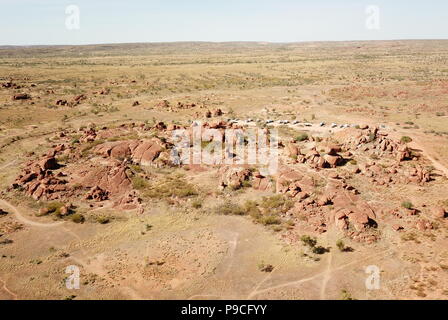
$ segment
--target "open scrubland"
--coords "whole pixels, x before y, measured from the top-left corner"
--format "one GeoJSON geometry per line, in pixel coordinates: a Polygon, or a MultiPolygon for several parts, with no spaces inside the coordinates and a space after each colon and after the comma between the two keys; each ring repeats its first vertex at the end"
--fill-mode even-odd
{"type": "MultiPolygon", "coordinates": [[[[261,43],[178,43],[40,47],[0,47],[0,299],[448,299],[448,291],[448,131],[448,40],[277,44],[261,43]],[[195,127],[246,132],[256,127],[268,137],[278,132],[278,170],[268,174],[257,165],[191,164],[173,161],[174,130],[184,129],[189,135],[195,127]],[[80,288],[72,291],[66,287],[69,265],[80,269],[80,288]]],[[[207,138],[199,143],[206,153],[218,152],[207,138]]],[[[184,147],[190,151],[193,140],[184,147]]]]}

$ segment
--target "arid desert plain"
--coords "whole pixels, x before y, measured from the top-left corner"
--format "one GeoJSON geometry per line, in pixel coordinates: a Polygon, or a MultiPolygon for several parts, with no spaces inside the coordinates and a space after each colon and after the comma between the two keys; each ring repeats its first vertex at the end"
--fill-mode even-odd
{"type": "Polygon", "coordinates": [[[329,42],[276,44],[251,42],[219,43],[200,42],[73,46],[0,47],[0,299],[332,299],[448,299],[448,40],[403,41],[329,42]],[[241,132],[239,144],[247,147],[249,130],[263,133],[268,141],[275,133],[278,165],[272,172],[255,163],[202,162],[175,159],[176,132],[183,132],[189,139],[183,146],[188,153],[198,145],[203,156],[220,155],[239,161],[246,155],[228,151],[208,135],[199,135],[199,145],[191,132],[211,130],[218,133],[241,132]],[[69,287],[74,272],[79,276],[79,286],[69,287]]]}

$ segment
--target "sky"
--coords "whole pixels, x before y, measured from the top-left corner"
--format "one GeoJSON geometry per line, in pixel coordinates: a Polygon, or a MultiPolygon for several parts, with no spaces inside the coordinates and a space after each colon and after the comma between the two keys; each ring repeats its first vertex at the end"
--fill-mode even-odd
{"type": "Polygon", "coordinates": [[[254,41],[279,42],[369,40],[422,39],[448,39],[448,0],[251,0],[69,0],[0,0],[0,45],[45,45],[150,42],[197,41],[254,41]]]}

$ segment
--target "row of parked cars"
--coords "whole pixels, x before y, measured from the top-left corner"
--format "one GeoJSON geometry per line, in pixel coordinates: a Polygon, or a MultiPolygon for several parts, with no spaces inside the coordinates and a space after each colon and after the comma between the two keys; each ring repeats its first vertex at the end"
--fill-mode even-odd
{"type": "MultiPolygon", "coordinates": [[[[315,125],[315,124],[306,122],[302,122],[298,120],[291,121],[289,120],[263,120],[257,119],[255,120],[250,118],[245,120],[235,119],[228,119],[226,120],[230,123],[239,123],[243,122],[247,124],[254,123],[260,123],[264,122],[267,125],[276,125],[274,124],[283,125],[299,125],[307,127],[311,127],[315,125]]],[[[332,123],[328,126],[333,129],[338,128],[344,129],[343,128],[357,127],[359,125],[355,124],[342,124],[332,123]]],[[[328,125],[324,122],[319,122],[321,123],[317,124],[319,127],[323,127],[328,125]]],[[[385,129],[385,125],[381,125],[381,128],[385,129]]]]}

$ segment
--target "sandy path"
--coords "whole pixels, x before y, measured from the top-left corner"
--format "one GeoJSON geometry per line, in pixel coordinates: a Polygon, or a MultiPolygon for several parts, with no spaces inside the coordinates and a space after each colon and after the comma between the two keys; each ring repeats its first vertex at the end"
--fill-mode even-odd
{"type": "Polygon", "coordinates": [[[4,200],[0,199],[0,205],[2,205],[5,207],[9,208],[14,214],[17,219],[18,220],[23,223],[27,225],[42,228],[51,228],[59,226],[65,223],[66,222],[46,223],[41,223],[35,222],[29,219],[22,215],[20,211],[14,206],[8,202],[4,200]]]}
{"type": "Polygon", "coordinates": [[[1,288],[5,291],[10,295],[11,295],[12,299],[13,300],[17,300],[18,298],[18,297],[15,293],[11,291],[7,288],[6,283],[4,280],[0,279],[0,283],[4,286],[1,288]]]}
{"type": "MultiPolygon", "coordinates": [[[[325,286],[331,278],[330,275],[333,271],[337,271],[342,270],[350,266],[370,260],[370,259],[385,255],[394,250],[389,249],[374,255],[370,255],[366,258],[353,261],[334,268],[330,268],[324,271],[309,277],[280,284],[259,290],[256,289],[248,295],[248,299],[251,299],[259,294],[268,292],[272,290],[278,289],[291,286],[296,286],[302,283],[310,281],[316,279],[320,277],[324,277],[325,286]],[[329,278],[325,281],[325,277],[329,278]]],[[[322,294],[322,288],[321,291],[322,294]]]]}
{"type": "Polygon", "coordinates": [[[18,159],[16,159],[12,161],[8,163],[7,163],[0,167],[0,170],[2,170],[10,166],[11,166],[17,162],[18,162],[18,159]]]}
{"type": "Polygon", "coordinates": [[[429,160],[433,164],[434,168],[440,171],[447,177],[448,177],[448,168],[434,158],[434,157],[420,142],[419,138],[414,138],[415,140],[409,144],[410,147],[416,149],[421,150],[421,154],[429,160]]]}
{"type": "Polygon", "coordinates": [[[332,267],[333,255],[333,250],[331,250],[329,254],[327,265],[327,268],[324,274],[321,287],[320,294],[320,298],[321,300],[325,300],[326,296],[326,291],[327,285],[329,281],[331,278],[332,267]]]}
{"type": "MultiPolygon", "coordinates": [[[[103,266],[100,262],[94,263],[90,263],[86,262],[91,258],[81,247],[80,251],[82,258],[72,256],[72,259],[76,262],[82,265],[85,269],[89,271],[97,274],[113,283],[114,282],[108,275],[107,271],[104,270],[103,266]]],[[[18,209],[7,201],[0,199],[0,204],[9,208],[13,212],[15,217],[21,222],[32,227],[41,228],[52,228],[60,226],[66,223],[64,222],[60,222],[47,224],[43,223],[38,223],[30,220],[22,215],[18,209]]],[[[133,299],[141,300],[142,298],[133,288],[125,286],[119,287],[125,294],[129,296],[133,299]]],[[[82,239],[74,232],[64,227],[62,229],[76,239],[77,241],[82,242],[82,239]]],[[[15,299],[17,299],[17,295],[9,290],[6,286],[5,282],[0,279],[0,282],[3,283],[3,289],[11,295],[15,299]]]]}

